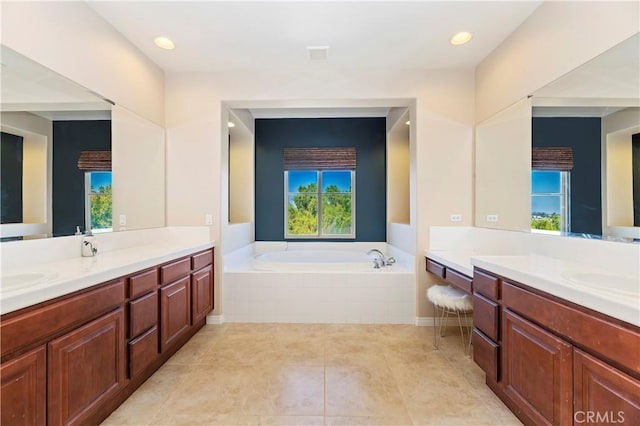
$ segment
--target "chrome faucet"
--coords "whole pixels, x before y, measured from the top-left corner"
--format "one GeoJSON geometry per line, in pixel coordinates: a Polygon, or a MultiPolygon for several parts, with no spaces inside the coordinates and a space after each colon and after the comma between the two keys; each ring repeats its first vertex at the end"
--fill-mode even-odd
{"type": "Polygon", "coordinates": [[[385,266],[385,259],[384,255],[380,250],[376,249],[372,249],[367,252],[367,255],[376,254],[377,256],[374,260],[374,268],[378,269],[385,266]]]}
{"type": "Polygon", "coordinates": [[[367,252],[367,255],[375,254],[378,256],[374,260],[374,268],[378,269],[381,267],[390,266],[396,263],[396,259],[393,257],[386,258],[384,254],[380,250],[376,249],[372,249],[367,252]]]}

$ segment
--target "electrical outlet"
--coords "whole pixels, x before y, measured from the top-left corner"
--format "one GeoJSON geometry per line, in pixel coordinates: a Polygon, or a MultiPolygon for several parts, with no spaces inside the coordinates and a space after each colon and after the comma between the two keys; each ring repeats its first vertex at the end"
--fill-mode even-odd
{"type": "Polygon", "coordinates": [[[461,222],[462,220],[462,215],[458,214],[454,214],[450,215],[450,221],[453,222],[461,222]]]}
{"type": "Polygon", "coordinates": [[[498,222],[498,215],[487,215],[487,219],[486,217],[487,222],[498,222]]]}
{"type": "Polygon", "coordinates": [[[127,222],[126,215],[122,214],[120,215],[119,216],[119,225],[122,226],[126,226],[127,222]]]}
{"type": "Polygon", "coordinates": [[[213,219],[212,214],[205,214],[205,225],[212,225],[213,223],[213,219]]]}

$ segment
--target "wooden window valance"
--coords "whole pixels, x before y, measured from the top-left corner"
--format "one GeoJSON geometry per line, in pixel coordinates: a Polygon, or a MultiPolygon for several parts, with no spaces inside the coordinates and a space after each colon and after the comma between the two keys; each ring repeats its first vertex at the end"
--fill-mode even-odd
{"type": "Polygon", "coordinates": [[[571,147],[532,147],[532,170],[545,170],[568,171],[572,170],[573,166],[573,153],[571,147]]]}
{"type": "Polygon", "coordinates": [[[112,165],[112,160],[111,151],[81,151],[77,165],[79,169],[86,172],[99,171],[111,171],[112,165]]]}
{"type": "Polygon", "coordinates": [[[284,170],[356,170],[356,149],[352,147],[341,147],[319,148],[314,147],[312,148],[284,148],[284,170]]]}

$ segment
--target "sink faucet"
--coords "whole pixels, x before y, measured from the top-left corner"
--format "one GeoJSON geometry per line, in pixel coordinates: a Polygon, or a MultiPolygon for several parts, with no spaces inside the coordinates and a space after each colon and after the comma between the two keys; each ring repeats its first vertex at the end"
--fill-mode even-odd
{"type": "Polygon", "coordinates": [[[82,246],[81,253],[83,257],[92,257],[96,255],[98,251],[97,242],[94,237],[90,230],[88,231],[84,237],[83,235],[82,242],[82,246]]]}
{"type": "Polygon", "coordinates": [[[367,252],[368,255],[374,254],[378,255],[374,259],[374,268],[378,269],[381,267],[390,266],[396,263],[396,259],[393,257],[386,258],[384,254],[380,250],[376,249],[372,249],[367,252]]]}

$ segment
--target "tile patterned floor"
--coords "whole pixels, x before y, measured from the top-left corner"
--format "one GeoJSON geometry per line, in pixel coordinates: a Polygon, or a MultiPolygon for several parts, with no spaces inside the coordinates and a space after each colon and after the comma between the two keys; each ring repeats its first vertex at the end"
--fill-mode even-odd
{"type": "Polygon", "coordinates": [[[102,425],[374,425],[521,425],[519,421],[485,385],[483,372],[464,354],[459,335],[453,330],[443,339],[439,350],[432,350],[432,328],[401,325],[226,324],[219,326],[207,325],[196,335],[105,421],[102,425]]]}

